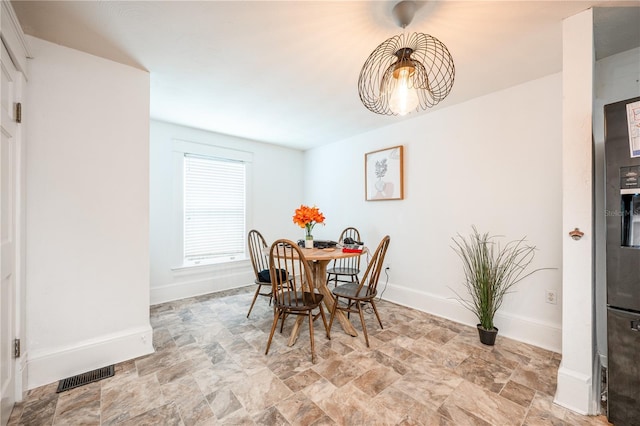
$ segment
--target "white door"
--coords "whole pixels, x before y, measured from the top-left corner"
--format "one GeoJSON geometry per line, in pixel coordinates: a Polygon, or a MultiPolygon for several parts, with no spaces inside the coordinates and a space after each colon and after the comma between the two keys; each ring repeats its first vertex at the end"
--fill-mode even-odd
{"type": "Polygon", "coordinates": [[[17,156],[14,136],[16,132],[15,111],[15,80],[17,72],[3,44],[0,59],[0,98],[1,102],[0,131],[0,425],[6,425],[15,401],[15,364],[14,351],[16,304],[16,285],[15,281],[16,263],[15,239],[16,231],[15,208],[17,177],[17,156]]]}

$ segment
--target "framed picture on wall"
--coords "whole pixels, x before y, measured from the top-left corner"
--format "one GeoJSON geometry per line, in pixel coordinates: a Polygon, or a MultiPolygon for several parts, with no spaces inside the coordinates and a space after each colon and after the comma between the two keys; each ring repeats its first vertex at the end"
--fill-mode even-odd
{"type": "Polygon", "coordinates": [[[371,152],[365,154],[365,197],[366,201],[401,200],[404,198],[403,189],[403,145],[393,147],[371,152]]]}

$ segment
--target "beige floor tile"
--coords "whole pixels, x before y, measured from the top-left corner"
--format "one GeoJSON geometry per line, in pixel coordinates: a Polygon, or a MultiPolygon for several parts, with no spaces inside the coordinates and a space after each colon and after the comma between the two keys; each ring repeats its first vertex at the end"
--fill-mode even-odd
{"type": "Polygon", "coordinates": [[[134,417],[165,404],[164,398],[162,396],[160,384],[155,375],[149,374],[133,382],[128,383],[126,387],[110,387],[102,391],[101,402],[102,424],[115,424],[134,417]]]}
{"type": "Polygon", "coordinates": [[[232,391],[227,388],[222,388],[213,392],[206,397],[212,410],[217,418],[222,420],[239,410],[244,410],[243,406],[232,391]]]}
{"type": "Polygon", "coordinates": [[[247,377],[247,381],[241,381],[235,382],[229,386],[230,389],[242,404],[249,414],[254,414],[263,410],[290,396],[293,392],[275,375],[269,369],[263,369],[257,373],[247,377]]]}
{"type": "Polygon", "coordinates": [[[509,380],[500,392],[501,396],[524,407],[529,407],[534,396],[536,392],[532,389],[525,386],[509,380]]]}
{"type": "Polygon", "coordinates": [[[238,418],[235,417],[226,419],[221,424],[227,424],[234,425],[238,424],[242,425],[246,424],[257,425],[271,425],[286,426],[291,424],[286,419],[279,411],[276,407],[272,406],[261,412],[253,416],[251,423],[244,423],[250,419],[238,418]]]}
{"type": "Polygon", "coordinates": [[[297,393],[291,395],[287,398],[280,401],[275,406],[290,424],[308,425],[312,424],[326,416],[325,412],[321,409],[303,393],[297,393]]]}
{"type": "Polygon", "coordinates": [[[136,416],[118,423],[120,426],[155,426],[161,424],[165,426],[180,426],[184,425],[181,419],[175,403],[171,403],[152,409],[136,416]]]}
{"type": "Polygon", "coordinates": [[[468,418],[469,424],[477,424],[500,425],[506,426],[510,425],[519,426],[524,419],[527,412],[525,408],[490,391],[467,381],[463,381],[449,396],[439,409],[439,412],[446,417],[452,419],[457,424],[464,418],[468,418]]]}
{"type": "Polygon", "coordinates": [[[162,394],[165,401],[173,401],[183,422],[187,426],[196,425],[214,417],[214,414],[208,402],[200,390],[197,384],[191,375],[188,375],[162,385],[161,388],[162,394]]]}
{"type": "Polygon", "coordinates": [[[495,393],[499,393],[503,388],[511,376],[512,371],[502,365],[489,362],[474,356],[467,358],[459,365],[455,368],[454,372],[470,382],[476,384],[495,393]]]}
{"type": "Polygon", "coordinates": [[[98,381],[84,386],[79,387],[60,393],[58,398],[53,425],[60,425],[79,424],[88,425],[99,425],[101,412],[100,407],[101,385],[98,381]]]}
{"type": "Polygon", "coordinates": [[[354,385],[371,397],[374,397],[402,377],[402,376],[393,370],[383,366],[379,366],[368,370],[353,381],[354,385]]]}
{"type": "Polygon", "coordinates": [[[335,385],[336,387],[340,387],[351,381],[364,373],[365,369],[345,357],[342,357],[338,359],[332,358],[314,367],[315,371],[335,385]]]}
{"type": "Polygon", "coordinates": [[[548,363],[547,365],[534,365],[528,364],[518,366],[514,371],[511,377],[513,381],[548,395],[555,395],[557,376],[557,368],[548,363]]]}
{"type": "Polygon", "coordinates": [[[437,409],[464,380],[460,377],[438,365],[425,363],[420,368],[406,374],[391,386],[396,389],[400,390],[413,396],[430,408],[437,409]]]}

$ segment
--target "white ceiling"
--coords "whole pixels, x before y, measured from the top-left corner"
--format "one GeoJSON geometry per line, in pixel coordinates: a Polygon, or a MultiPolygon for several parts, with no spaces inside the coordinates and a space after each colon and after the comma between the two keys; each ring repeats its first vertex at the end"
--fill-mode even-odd
{"type": "MultiPolygon", "coordinates": [[[[374,1],[12,1],[13,6],[25,32],[30,35],[149,71],[151,78],[151,118],[226,134],[302,149],[333,142],[418,115],[414,113],[404,118],[378,115],[368,111],[359,101],[357,86],[360,69],[368,56],[379,43],[402,31],[393,22],[390,11],[396,2],[374,1]]],[[[559,71],[562,66],[562,20],[593,6],[616,9],[596,10],[595,19],[597,57],[603,57],[640,46],[640,1],[476,1],[420,1],[415,18],[407,30],[428,33],[446,44],[455,61],[456,77],[452,93],[436,108],[441,108],[559,71]]]]}

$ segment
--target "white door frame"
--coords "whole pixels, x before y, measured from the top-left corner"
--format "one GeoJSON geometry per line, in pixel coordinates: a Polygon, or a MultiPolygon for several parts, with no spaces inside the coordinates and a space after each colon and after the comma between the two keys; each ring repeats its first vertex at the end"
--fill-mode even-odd
{"type": "MultiPolygon", "coordinates": [[[[14,335],[21,340],[21,355],[14,360],[14,391],[12,397],[18,402],[23,400],[27,389],[27,349],[25,332],[26,328],[25,263],[25,183],[26,146],[23,129],[25,124],[15,124],[13,130],[13,154],[15,169],[13,175],[13,207],[14,232],[13,237],[14,267],[13,271],[14,279],[14,315],[13,319],[14,335]]],[[[13,80],[12,88],[13,94],[12,102],[24,104],[23,95],[27,79],[27,59],[29,55],[29,50],[23,33],[14,11],[9,1],[5,0],[0,0],[0,36],[2,44],[5,48],[16,71],[13,80]]],[[[16,120],[15,109],[13,105],[8,108],[10,120],[16,120]]]]}
{"type": "Polygon", "coordinates": [[[15,377],[17,364],[14,352],[14,342],[17,337],[16,333],[17,305],[16,275],[18,254],[16,250],[16,217],[20,210],[16,205],[18,176],[19,169],[17,152],[20,149],[15,138],[17,130],[14,95],[18,73],[3,43],[2,42],[0,57],[0,96],[1,100],[0,113],[0,424],[6,424],[16,399],[15,377]]]}

